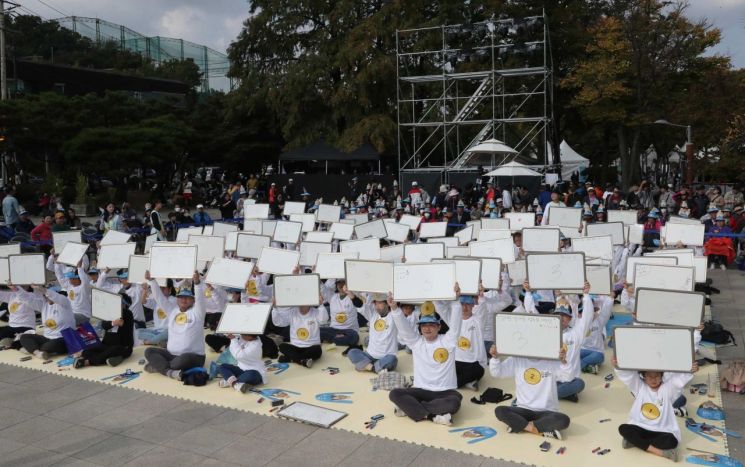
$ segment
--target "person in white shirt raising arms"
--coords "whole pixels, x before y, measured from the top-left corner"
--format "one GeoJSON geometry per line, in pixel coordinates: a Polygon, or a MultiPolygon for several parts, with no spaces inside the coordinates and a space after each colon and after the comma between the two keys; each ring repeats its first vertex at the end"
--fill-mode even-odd
{"type": "Polygon", "coordinates": [[[347,356],[354,365],[357,371],[372,371],[376,373],[383,371],[393,371],[397,365],[398,338],[397,330],[389,309],[386,294],[368,294],[364,306],[357,308],[357,312],[364,316],[369,321],[369,341],[365,352],[355,348],[350,349],[347,356]]]}
{"type": "Polygon", "coordinates": [[[279,347],[280,356],[277,360],[281,363],[293,362],[311,369],[314,360],[318,360],[322,355],[320,331],[321,325],[328,321],[328,313],[323,303],[318,307],[303,306],[295,307],[279,307],[274,306],[271,313],[273,322],[282,327],[289,326],[290,332],[290,343],[281,343],[279,347]]]}
{"type": "Polygon", "coordinates": [[[440,320],[432,315],[420,316],[418,323],[421,335],[417,334],[389,293],[388,303],[402,342],[412,350],[414,366],[414,387],[393,389],[388,396],[395,405],[394,412],[395,416],[407,416],[415,421],[430,420],[435,423],[450,426],[452,422],[452,417],[460,408],[462,396],[457,390],[457,379],[455,367],[455,354],[460,334],[462,315],[460,300],[460,288],[456,282],[455,291],[457,299],[451,302],[449,330],[446,334],[440,335],[440,320]]]}

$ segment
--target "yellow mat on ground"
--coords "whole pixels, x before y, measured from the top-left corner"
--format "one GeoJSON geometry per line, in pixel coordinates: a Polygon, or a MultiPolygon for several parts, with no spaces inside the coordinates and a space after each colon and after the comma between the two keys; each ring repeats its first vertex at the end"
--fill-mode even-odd
{"type": "MultiPolygon", "coordinates": [[[[358,373],[341,353],[343,349],[326,346],[321,359],[310,369],[291,364],[282,374],[270,374],[266,387],[291,391],[286,402],[302,401],[343,411],[349,414],[332,428],[406,442],[534,465],[585,465],[624,466],[634,465],[661,466],[670,465],[670,461],[647,454],[637,449],[622,450],[617,426],[625,422],[633,400],[628,390],[617,378],[605,389],[604,375],[612,372],[609,362],[612,353],[608,351],[600,375],[582,375],[587,387],[580,395],[580,403],[561,402],[561,410],[571,417],[571,426],[563,432],[564,440],[550,440],[552,447],[549,452],[541,452],[539,446],[545,439],[529,434],[510,434],[494,415],[495,404],[477,405],[469,401],[477,393],[462,389],[463,403],[450,428],[428,422],[415,423],[409,419],[395,417],[386,390],[373,391],[369,381],[374,375],[370,373],[358,373]],[[476,442],[452,430],[477,426],[491,427],[498,432],[495,437],[476,442]],[[351,403],[321,402],[315,398],[318,393],[349,392],[351,403]],[[363,423],[379,412],[386,416],[373,430],[366,430],[363,423]],[[335,366],[342,371],[334,376],[321,369],[335,366]],[[601,457],[591,452],[597,447],[611,451],[601,457]],[[563,455],[557,455],[556,450],[563,445],[567,449],[563,455]]],[[[206,387],[191,387],[159,375],[143,374],[121,387],[197,402],[272,416],[268,400],[258,404],[259,397],[251,393],[244,395],[230,389],[219,389],[214,381],[206,387]]],[[[36,358],[25,362],[19,361],[23,354],[14,350],[0,351],[0,363],[91,381],[114,384],[100,379],[123,372],[128,368],[139,371],[143,368],[137,363],[143,356],[145,347],[137,347],[132,357],[118,367],[90,367],[60,371],[55,363],[44,364],[36,358]]],[[[713,383],[715,397],[686,394],[689,412],[693,415],[701,402],[709,400],[721,405],[721,394],[718,388],[718,374],[716,365],[707,365],[696,374],[692,383],[713,383]]],[[[711,442],[687,430],[679,418],[683,438],[680,448],[681,462],[688,453],[686,447],[727,455],[726,439],[711,442]]],[[[514,395],[513,379],[493,379],[487,371],[480,388],[498,387],[514,395]]],[[[407,375],[412,375],[412,357],[401,351],[397,371],[407,375]]],[[[217,354],[208,350],[207,363],[217,358],[217,354]]],[[[710,422],[717,426],[724,426],[722,422],[710,422]]]]}

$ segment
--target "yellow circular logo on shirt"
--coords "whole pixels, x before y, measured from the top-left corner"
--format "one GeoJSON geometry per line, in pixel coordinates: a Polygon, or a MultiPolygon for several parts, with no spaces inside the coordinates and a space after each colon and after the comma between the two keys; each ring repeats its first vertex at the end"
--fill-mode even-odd
{"type": "Polygon", "coordinates": [[[422,304],[420,311],[420,315],[425,316],[429,315],[433,315],[435,311],[435,307],[433,303],[431,301],[427,301],[422,304]]]}
{"type": "Polygon", "coordinates": [[[209,289],[205,289],[205,297],[209,299],[210,298],[213,296],[212,291],[209,289]]]}
{"type": "Polygon", "coordinates": [[[299,328],[296,333],[297,337],[301,340],[307,340],[309,336],[309,331],[305,328],[299,328]]]}
{"type": "Polygon", "coordinates": [[[75,298],[75,292],[72,290],[71,289],[68,293],[68,297],[70,300],[74,300],[75,298]]]}
{"type": "Polygon", "coordinates": [[[167,316],[166,312],[161,308],[158,308],[156,312],[158,317],[160,320],[164,320],[167,316]]]}
{"type": "Polygon", "coordinates": [[[49,329],[55,329],[57,328],[57,324],[55,320],[50,318],[45,321],[45,327],[47,327],[49,329]]]}
{"type": "Polygon", "coordinates": [[[338,313],[335,318],[335,321],[340,324],[346,322],[347,318],[347,314],[345,313],[338,313]]]}
{"type": "Polygon", "coordinates": [[[14,313],[17,312],[20,305],[20,304],[16,302],[12,302],[9,306],[8,308],[10,313],[14,313]]]}
{"type": "Polygon", "coordinates": [[[248,294],[254,296],[258,295],[258,291],[257,289],[256,282],[253,280],[249,280],[246,289],[248,294]]]}
{"type": "Polygon", "coordinates": [[[530,368],[525,370],[524,375],[524,380],[529,384],[534,385],[540,383],[542,378],[540,372],[534,368],[530,368]]]}
{"type": "Polygon", "coordinates": [[[650,403],[644,403],[641,408],[642,415],[646,418],[650,420],[655,420],[660,416],[660,412],[658,407],[654,404],[650,403]]]}
{"type": "Polygon", "coordinates": [[[458,347],[462,350],[466,350],[470,349],[471,345],[470,340],[462,336],[460,336],[458,342],[458,347]]]}
{"type": "Polygon", "coordinates": [[[448,351],[444,348],[438,348],[434,351],[433,356],[433,358],[436,362],[441,363],[443,363],[448,360],[449,355],[448,351]]]}
{"type": "Polygon", "coordinates": [[[373,326],[376,331],[381,332],[386,329],[386,324],[385,320],[381,319],[377,319],[374,324],[374,326],[373,326]]]}
{"type": "Polygon", "coordinates": [[[182,312],[178,313],[175,319],[175,323],[181,325],[183,325],[187,323],[188,317],[186,313],[182,312]]]}

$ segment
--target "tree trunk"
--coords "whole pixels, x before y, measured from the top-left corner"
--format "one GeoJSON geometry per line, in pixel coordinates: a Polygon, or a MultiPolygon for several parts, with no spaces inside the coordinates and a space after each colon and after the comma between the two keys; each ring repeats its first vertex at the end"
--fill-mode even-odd
{"type": "Polygon", "coordinates": [[[621,171],[621,181],[623,190],[627,191],[630,185],[631,176],[630,175],[630,168],[628,165],[628,152],[625,129],[623,125],[619,125],[617,129],[619,162],[619,167],[621,171]]]}

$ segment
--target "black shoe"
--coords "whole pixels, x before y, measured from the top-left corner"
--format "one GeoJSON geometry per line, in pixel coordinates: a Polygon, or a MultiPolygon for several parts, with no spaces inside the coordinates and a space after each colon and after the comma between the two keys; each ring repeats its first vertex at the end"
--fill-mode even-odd
{"type": "Polygon", "coordinates": [[[576,394],[571,394],[563,399],[572,402],[577,403],[579,402],[578,395],[576,394]]]}
{"type": "Polygon", "coordinates": [[[290,361],[290,360],[287,356],[283,355],[280,355],[278,358],[278,362],[281,363],[289,363],[290,361]]]}
{"type": "Polygon", "coordinates": [[[114,367],[122,363],[123,359],[121,356],[115,356],[107,359],[106,362],[109,366],[114,367]]]}
{"type": "Polygon", "coordinates": [[[363,350],[362,346],[358,345],[352,345],[354,346],[349,346],[344,352],[343,350],[342,356],[347,356],[348,352],[352,349],[354,349],[363,350]]]}

